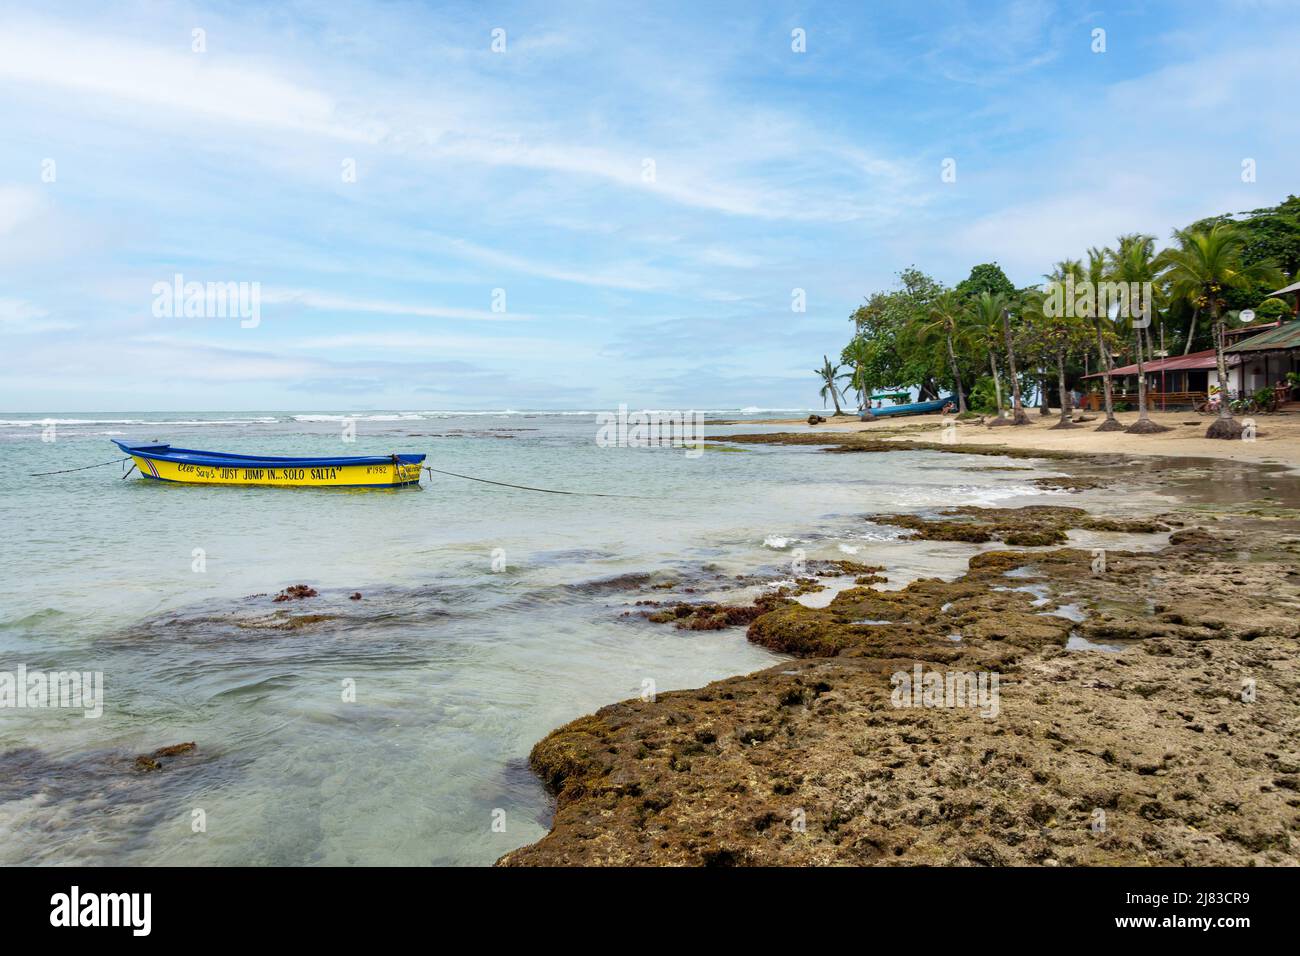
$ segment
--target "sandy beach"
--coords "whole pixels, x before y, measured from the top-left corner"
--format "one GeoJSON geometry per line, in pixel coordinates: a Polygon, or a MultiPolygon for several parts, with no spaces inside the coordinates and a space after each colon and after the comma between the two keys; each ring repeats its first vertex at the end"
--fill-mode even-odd
{"type": "MultiPolygon", "coordinates": [[[[1227,441],[1204,438],[1204,434],[1213,417],[1188,411],[1151,412],[1151,419],[1171,431],[1148,435],[1096,431],[1096,427],[1104,418],[1103,413],[1085,413],[1096,419],[1071,429],[1052,429],[1059,419],[1059,409],[1049,416],[1041,416],[1037,409],[1029,409],[1030,426],[990,428],[976,420],[960,421],[954,416],[934,414],[862,422],[855,416],[830,417],[825,424],[810,426],[802,419],[778,420],[767,424],[797,427],[800,433],[861,433],[887,441],[914,442],[942,442],[946,428],[951,428],[951,440],[963,444],[1012,447],[1018,449],[1087,454],[1109,454],[1215,458],[1231,461],[1286,464],[1290,468],[1300,468],[1300,413],[1286,412],[1255,416],[1256,431],[1254,441],[1227,441]]],[[[1137,419],[1136,412],[1118,413],[1119,420],[1128,425],[1137,419]]]]}

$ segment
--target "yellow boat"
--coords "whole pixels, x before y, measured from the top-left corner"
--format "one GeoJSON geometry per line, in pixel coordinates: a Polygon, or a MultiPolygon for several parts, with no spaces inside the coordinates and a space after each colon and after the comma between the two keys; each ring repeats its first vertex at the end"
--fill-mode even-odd
{"type": "Polygon", "coordinates": [[[384,488],[418,486],[425,455],[402,454],[324,458],[303,458],[243,455],[198,450],[174,448],[170,444],[130,445],[114,439],[114,444],[132,458],[140,472],[147,479],[167,482],[248,486],[304,487],[365,487],[384,488]]]}

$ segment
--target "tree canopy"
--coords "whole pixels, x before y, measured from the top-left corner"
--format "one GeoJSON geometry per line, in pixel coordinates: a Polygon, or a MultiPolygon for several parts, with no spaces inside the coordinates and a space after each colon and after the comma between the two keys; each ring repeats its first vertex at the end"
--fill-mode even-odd
{"type": "Polygon", "coordinates": [[[944,376],[945,357],[929,343],[918,339],[909,332],[918,316],[924,315],[945,290],[940,283],[913,266],[899,272],[899,289],[873,293],[851,316],[858,344],[846,347],[841,360],[853,366],[855,358],[860,360],[861,379],[868,392],[918,386],[923,395],[933,394],[937,379],[944,376]]]}
{"type": "MultiPolygon", "coordinates": [[[[851,388],[864,400],[874,393],[915,389],[922,400],[952,393],[966,397],[972,410],[986,413],[1015,400],[1020,390],[1059,392],[1079,386],[1088,370],[1151,359],[1158,348],[1173,354],[1221,346],[1215,334],[1227,314],[1246,308],[1255,309],[1259,322],[1290,318],[1294,301],[1269,297],[1281,282],[1300,278],[1300,198],[1289,196],[1277,206],[1209,217],[1173,232],[1163,253],[1152,236],[1132,234],[1117,237],[1112,247],[1072,250],[1076,258],[1062,258],[1043,279],[1093,290],[1116,283],[1143,290],[1143,309],[1152,321],[1148,326],[1128,315],[1118,324],[1101,313],[1065,314],[1045,309],[1045,286],[1018,288],[995,261],[977,264],[951,289],[914,265],[900,271],[895,287],[871,293],[852,315],[853,336],[841,353],[851,388]],[[1210,251],[1224,260],[1208,261],[1210,251]]],[[[1107,425],[1116,428],[1109,391],[1106,387],[1107,425]]]]}
{"type": "Polygon", "coordinates": [[[973,299],[986,292],[994,296],[1001,295],[1009,300],[1016,298],[1017,289],[1001,268],[996,262],[975,265],[968,276],[958,284],[955,291],[964,299],[973,299]]]}

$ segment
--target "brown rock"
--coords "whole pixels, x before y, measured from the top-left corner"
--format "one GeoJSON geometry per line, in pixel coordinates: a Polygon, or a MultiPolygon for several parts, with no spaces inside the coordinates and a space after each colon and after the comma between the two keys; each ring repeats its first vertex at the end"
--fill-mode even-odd
{"type": "MultiPolygon", "coordinates": [[[[552,833],[501,858],[504,865],[809,865],[848,864],[1017,865],[1268,865],[1300,863],[1294,836],[1300,817],[1300,762],[1294,740],[1300,679],[1296,609],[1300,604],[1300,555],[1284,536],[1300,531],[1300,522],[1242,525],[1225,518],[1212,532],[1186,527],[1161,552],[1109,552],[1104,573],[1093,573],[1089,551],[983,552],[957,581],[921,580],[895,592],[850,588],[821,610],[776,600],[749,624],[749,639],[804,659],[699,688],[614,704],[551,732],[531,753],[531,764],[557,797],[552,833]],[[926,672],[1000,675],[996,717],[969,706],[895,706],[895,677],[919,666],[926,672]],[[1130,642],[1122,653],[1064,650],[1070,632],[1098,643],[1130,642]],[[1085,609],[1083,623],[1043,613],[1065,602],[1085,609]],[[1047,589],[1051,601],[1037,606],[1025,583],[1047,589]],[[1247,704],[1241,689],[1249,676],[1261,691],[1247,704]]],[[[975,523],[994,536],[1108,523],[1075,509],[978,517],[956,510],[939,524],[975,523]]]]}

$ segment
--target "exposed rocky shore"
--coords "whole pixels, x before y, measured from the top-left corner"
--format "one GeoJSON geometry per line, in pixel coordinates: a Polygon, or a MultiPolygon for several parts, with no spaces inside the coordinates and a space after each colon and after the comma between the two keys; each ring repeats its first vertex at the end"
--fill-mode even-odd
{"type": "Polygon", "coordinates": [[[532,750],[531,765],[557,797],[552,833],[502,858],[503,865],[675,864],[1272,865],[1300,863],[1300,521],[1290,509],[1184,507],[1143,518],[1102,517],[1077,507],[958,508],[939,515],[871,515],[922,538],[1039,547],[979,552],[957,580],[921,579],[900,590],[879,590],[870,574],[820,608],[805,606],[787,592],[747,609],[660,610],[661,622],[746,624],[749,639],[797,660],[695,689],[614,704],[553,731],[532,750]],[[1167,546],[1147,552],[1060,547],[1070,529],[1169,533],[1167,546]],[[933,674],[941,674],[935,698],[900,693],[911,682],[933,690],[933,674]],[[953,705],[952,674],[971,698],[953,705]],[[976,676],[995,679],[975,701],[976,676]]]}

